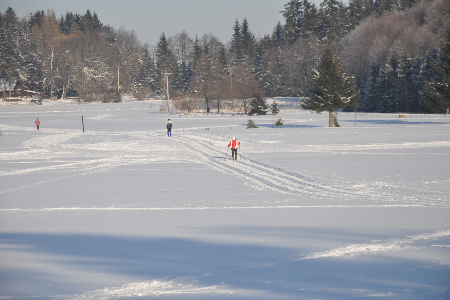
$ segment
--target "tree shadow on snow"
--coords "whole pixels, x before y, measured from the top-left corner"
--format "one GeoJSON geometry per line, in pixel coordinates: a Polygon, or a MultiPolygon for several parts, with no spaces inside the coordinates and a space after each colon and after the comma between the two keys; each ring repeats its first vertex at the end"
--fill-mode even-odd
{"type": "MultiPolygon", "coordinates": [[[[309,125],[303,125],[291,124],[287,124],[279,126],[277,126],[273,124],[259,124],[258,122],[257,126],[261,127],[272,128],[319,128],[323,126],[309,125]]],[[[241,124],[246,126],[248,124],[241,124]]]]}
{"type": "Polygon", "coordinates": [[[293,256],[292,250],[283,248],[271,247],[264,247],[247,244],[216,244],[189,239],[175,238],[132,238],[101,235],[77,234],[11,233],[2,233],[0,237],[1,245],[8,245],[21,252],[28,253],[50,255],[55,262],[60,261],[67,265],[78,267],[82,269],[88,268],[108,272],[136,276],[143,276],[147,278],[157,278],[188,273],[193,273],[232,264],[236,264],[257,259],[265,259],[269,260],[275,256],[293,256]]]}
{"type": "MultiPolygon", "coordinates": [[[[389,299],[417,297],[441,296],[449,293],[448,284],[450,277],[448,265],[438,268],[426,266],[426,262],[406,256],[377,254],[348,257],[328,257],[312,259],[305,259],[300,253],[309,254],[312,248],[307,245],[302,249],[296,248],[262,246],[255,243],[213,243],[190,239],[174,238],[123,237],[85,234],[5,233],[0,235],[2,245],[33,256],[45,255],[47,266],[62,266],[66,270],[89,270],[93,273],[111,273],[130,278],[130,282],[164,279],[169,280],[192,275],[199,285],[209,286],[225,284],[228,288],[245,290],[258,292],[264,290],[264,295],[259,294],[258,299],[268,299],[272,296],[287,296],[291,298],[318,298],[325,299],[338,298],[355,299],[377,295],[389,299]]],[[[318,235],[330,245],[335,241],[341,241],[345,234],[350,236],[344,243],[367,241],[377,236],[365,237],[361,234],[346,233],[316,228],[309,228],[299,233],[302,238],[306,235],[305,242],[318,235]]],[[[1,285],[4,294],[9,290],[3,286],[15,280],[18,270],[0,270],[1,285]]],[[[249,227],[240,229],[243,236],[259,235],[271,228],[261,228],[249,227]]],[[[285,228],[286,230],[272,229],[268,238],[274,234],[284,234],[296,237],[295,228],[285,228]]],[[[69,276],[55,285],[71,285],[75,294],[77,289],[69,276]]],[[[240,298],[244,295],[223,295],[211,299],[225,299],[240,298]]],[[[42,281],[46,276],[46,269],[42,268],[42,275],[35,272],[34,277],[42,281]]],[[[236,234],[237,229],[224,228],[221,233],[236,234]]],[[[176,299],[190,299],[191,295],[178,295],[176,299]]],[[[36,295],[36,290],[29,289],[30,296],[36,295]]]]}
{"type": "MultiPolygon", "coordinates": [[[[441,122],[419,121],[409,121],[400,119],[398,120],[356,120],[357,123],[364,123],[380,125],[426,125],[424,124],[434,125],[447,124],[449,123],[441,122]]],[[[339,122],[355,123],[355,120],[339,120],[339,122]]]]}

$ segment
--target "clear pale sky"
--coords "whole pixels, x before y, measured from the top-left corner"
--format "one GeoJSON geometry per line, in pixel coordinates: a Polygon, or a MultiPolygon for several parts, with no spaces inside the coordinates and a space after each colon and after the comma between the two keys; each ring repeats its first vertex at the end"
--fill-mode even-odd
{"type": "MultiPolygon", "coordinates": [[[[265,34],[271,34],[278,21],[284,24],[283,16],[280,12],[290,0],[129,0],[125,1],[113,0],[0,0],[0,10],[3,14],[8,7],[12,7],[19,18],[40,10],[45,11],[49,8],[54,10],[57,18],[69,11],[73,13],[84,14],[88,8],[92,12],[96,12],[101,22],[106,25],[110,25],[116,29],[123,27],[127,30],[134,30],[140,41],[152,45],[156,45],[162,32],[168,37],[186,30],[192,39],[197,34],[199,38],[206,33],[213,33],[221,42],[226,43],[231,39],[236,18],[240,22],[246,18],[252,31],[256,37],[261,37],[265,34]]],[[[317,7],[323,1],[313,0],[317,7]]]]}

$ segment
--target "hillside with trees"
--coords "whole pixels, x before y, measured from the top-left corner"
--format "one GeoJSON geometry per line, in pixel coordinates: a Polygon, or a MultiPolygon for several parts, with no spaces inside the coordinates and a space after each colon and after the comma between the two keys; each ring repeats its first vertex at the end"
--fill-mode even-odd
{"type": "Polygon", "coordinates": [[[407,10],[394,10],[381,16],[374,15],[366,18],[339,43],[339,50],[345,67],[348,72],[355,76],[358,85],[362,91],[363,95],[359,105],[361,110],[380,112],[410,112],[417,113],[430,111],[423,95],[425,91],[425,82],[433,79],[437,75],[432,66],[438,60],[440,52],[440,44],[445,42],[446,33],[450,28],[450,2],[443,0],[423,0],[407,10]]]}
{"type": "MultiPolygon", "coordinates": [[[[441,82],[445,80],[435,68],[436,62],[449,59],[441,49],[450,26],[450,2],[445,0],[351,0],[346,4],[337,0],[325,0],[318,6],[307,0],[289,0],[281,13],[285,24],[276,23],[272,32],[260,38],[255,37],[247,20],[236,20],[230,31],[230,42],[225,44],[212,34],[192,37],[185,31],[169,37],[162,33],[156,46],[142,44],[133,32],[102,24],[98,15],[88,10],[83,14],[69,12],[59,17],[51,10],[41,11],[22,17],[17,16],[12,7],[0,15],[0,77],[9,81],[22,81],[27,88],[42,93],[50,100],[71,97],[88,101],[121,101],[122,94],[131,94],[140,99],[158,95],[166,96],[167,84],[176,108],[184,111],[203,110],[208,111],[226,109],[248,113],[256,96],[311,97],[310,76],[316,71],[326,47],[335,49],[347,74],[353,77],[361,94],[357,109],[363,111],[386,112],[431,112],[431,106],[427,105],[427,82],[441,82]]],[[[9,97],[4,91],[3,98],[9,97]]]]}

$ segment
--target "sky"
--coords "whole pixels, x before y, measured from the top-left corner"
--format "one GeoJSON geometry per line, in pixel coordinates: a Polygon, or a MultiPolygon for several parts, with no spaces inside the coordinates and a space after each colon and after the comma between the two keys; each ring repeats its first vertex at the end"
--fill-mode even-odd
{"type": "MultiPolygon", "coordinates": [[[[18,17],[24,17],[29,13],[50,8],[54,10],[57,18],[69,11],[75,13],[84,14],[88,8],[92,12],[96,12],[101,22],[106,25],[110,25],[116,29],[123,28],[130,31],[134,30],[140,41],[152,45],[156,45],[163,31],[167,37],[173,36],[186,30],[191,38],[200,37],[206,33],[213,33],[219,40],[225,44],[231,39],[236,18],[240,22],[246,18],[252,31],[256,37],[262,37],[266,34],[271,34],[278,21],[284,24],[283,16],[280,12],[289,0],[157,0],[130,0],[126,1],[114,0],[33,0],[0,0],[0,10],[3,14],[9,6],[15,10],[18,17]]],[[[321,0],[313,0],[318,5],[321,0]]]]}

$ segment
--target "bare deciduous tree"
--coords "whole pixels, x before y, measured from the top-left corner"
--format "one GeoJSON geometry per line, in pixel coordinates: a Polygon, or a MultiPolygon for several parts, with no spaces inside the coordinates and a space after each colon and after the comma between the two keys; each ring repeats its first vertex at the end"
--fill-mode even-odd
{"type": "Polygon", "coordinates": [[[53,99],[53,94],[55,87],[55,62],[60,54],[60,45],[63,38],[59,30],[54,11],[49,9],[44,16],[42,26],[34,25],[32,29],[32,33],[30,38],[32,42],[36,43],[41,51],[40,50],[41,57],[41,61],[43,65],[44,77],[43,82],[44,88],[48,87],[51,99],[53,99]]]}
{"type": "Polygon", "coordinates": [[[249,105],[251,99],[258,93],[263,93],[260,89],[257,81],[251,73],[242,64],[238,64],[235,68],[234,77],[233,76],[234,83],[233,85],[235,97],[240,100],[242,109],[243,109],[245,115],[249,114],[248,113],[249,105]]]}
{"type": "Polygon", "coordinates": [[[184,30],[180,33],[175,35],[175,36],[167,38],[172,51],[176,57],[178,62],[186,62],[186,61],[191,59],[192,58],[191,51],[193,47],[193,39],[189,37],[189,35],[187,31],[184,30]]]}

